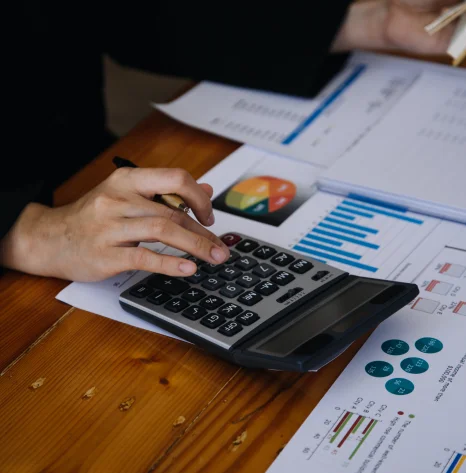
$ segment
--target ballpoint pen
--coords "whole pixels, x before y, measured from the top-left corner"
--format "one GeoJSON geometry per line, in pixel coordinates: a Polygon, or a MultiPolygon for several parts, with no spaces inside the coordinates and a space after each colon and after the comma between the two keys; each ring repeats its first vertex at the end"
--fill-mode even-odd
{"type": "MultiPolygon", "coordinates": [[[[178,195],[174,194],[164,194],[160,195],[156,195],[152,198],[156,202],[162,203],[172,208],[177,210],[181,210],[186,213],[189,213],[189,208],[186,204],[178,195]]],[[[132,162],[124,158],[117,156],[113,157],[113,162],[117,168],[126,167],[132,167],[134,168],[139,167],[132,162]]]]}

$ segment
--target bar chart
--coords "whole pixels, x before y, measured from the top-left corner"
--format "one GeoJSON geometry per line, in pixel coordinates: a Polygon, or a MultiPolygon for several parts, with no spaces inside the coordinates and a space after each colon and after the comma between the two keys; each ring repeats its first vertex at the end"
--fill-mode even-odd
{"type": "Polygon", "coordinates": [[[314,456],[329,457],[334,461],[335,457],[339,458],[344,466],[355,457],[362,446],[370,436],[376,426],[381,421],[368,417],[344,410],[315,449],[310,453],[309,460],[314,456]]]}
{"type": "MultiPolygon", "coordinates": [[[[353,194],[343,198],[321,192],[320,200],[321,215],[312,222],[312,226],[294,243],[292,249],[354,274],[386,276],[428,234],[437,223],[437,220],[415,214],[404,208],[353,194]]],[[[454,268],[453,270],[458,274],[458,269],[454,268]]]]}

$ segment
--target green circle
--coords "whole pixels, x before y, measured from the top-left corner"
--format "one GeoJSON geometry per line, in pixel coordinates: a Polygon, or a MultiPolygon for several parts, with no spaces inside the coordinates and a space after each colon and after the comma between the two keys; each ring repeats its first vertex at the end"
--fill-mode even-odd
{"type": "Polygon", "coordinates": [[[393,394],[398,395],[406,395],[411,393],[414,389],[414,384],[410,381],[406,379],[402,378],[393,378],[386,382],[385,386],[388,391],[393,394]]]}
{"type": "Polygon", "coordinates": [[[415,357],[411,357],[403,360],[400,364],[401,368],[406,372],[412,374],[418,374],[426,372],[429,368],[429,364],[421,358],[415,357]]]}
{"type": "Polygon", "coordinates": [[[443,345],[442,342],[434,338],[429,337],[425,337],[420,339],[415,342],[415,346],[417,349],[423,353],[437,353],[443,349],[443,345]]]}
{"type": "Polygon", "coordinates": [[[415,418],[415,415],[411,414],[408,416],[408,417],[412,419],[413,418],[415,418]]]}
{"type": "Polygon", "coordinates": [[[396,355],[394,356],[402,355],[408,352],[409,350],[409,345],[405,342],[401,340],[395,339],[391,339],[393,340],[388,340],[383,343],[381,347],[384,352],[390,355],[396,355]]]}
{"type": "Polygon", "coordinates": [[[377,377],[384,377],[388,376],[392,374],[394,370],[393,366],[389,363],[384,361],[373,361],[375,362],[368,363],[365,368],[366,373],[372,376],[377,377]]]}

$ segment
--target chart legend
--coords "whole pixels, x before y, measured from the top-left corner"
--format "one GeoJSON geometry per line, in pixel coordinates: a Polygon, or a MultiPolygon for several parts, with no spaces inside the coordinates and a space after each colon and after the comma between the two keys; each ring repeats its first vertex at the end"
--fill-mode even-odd
{"type": "Polygon", "coordinates": [[[427,286],[425,289],[426,291],[442,295],[447,295],[452,288],[453,288],[453,284],[436,280],[432,280],[427,286]]]}
{"type": "Polygon", "coordinates": [[[453,309],[453,313],[461,315],[466,316],[466,302],[464,301],[460,301],[456,306],[454,310],[453,309]]]}
{"type": "Polygon", "coordinates": [[[444,263],[441,267],[439,271],[440,274],[444,274],[453,277],[459,278],[463,276],[465,274],[466,270],[466,266],[465,266],[458,264],[448,263],[444,263]]]}

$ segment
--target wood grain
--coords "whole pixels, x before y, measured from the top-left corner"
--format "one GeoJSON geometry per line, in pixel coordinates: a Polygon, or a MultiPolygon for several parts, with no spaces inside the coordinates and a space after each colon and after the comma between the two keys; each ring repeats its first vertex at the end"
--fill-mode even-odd
{"type": "Polygon", "coordinates": [[[67,311],[69,307],[53,298],[59,291],[66,286],[67,282],[55,279],[42,278],[18,273],[13,271],[7,271],[0,279],[0,369],[0,373],[20,355],[67,311]]]}

